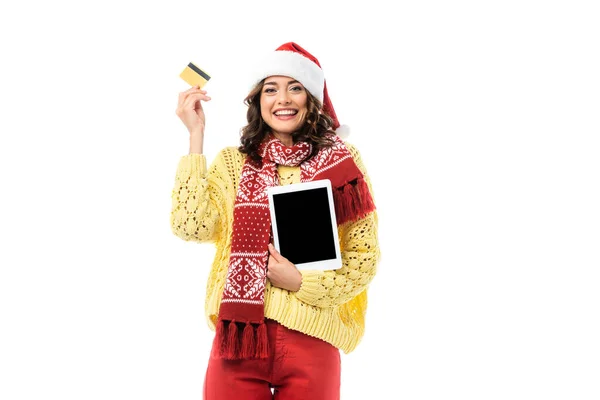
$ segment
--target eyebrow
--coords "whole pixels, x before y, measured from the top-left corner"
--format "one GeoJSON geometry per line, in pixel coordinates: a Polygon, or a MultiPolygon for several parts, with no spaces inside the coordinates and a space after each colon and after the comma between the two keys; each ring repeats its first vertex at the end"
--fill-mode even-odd
{"type": "MultiPolygon", "coordinates": [[[[277,83],[275,82],[274,82],[270,81],[272,82],[265,82],[264,85],[275,85],[276,87],[277,83]]],[[[287,83],[289,85],[295,83],[301,83],[296,80],[292,80],[287,83]]]]}

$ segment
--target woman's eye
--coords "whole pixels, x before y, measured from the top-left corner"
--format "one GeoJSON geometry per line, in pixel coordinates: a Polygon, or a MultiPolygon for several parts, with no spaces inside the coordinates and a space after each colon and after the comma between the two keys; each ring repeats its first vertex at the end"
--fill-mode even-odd
{"type": "Polygon", "coordinates": [[[275,89],[271,88],[268,88],[264,90],[264,93],[271,93],[275,92],[275,89]]]}
{"type": "Polygon", "coordinates": [[[302,87],[300,86],[294,86],[289,90],[294,91],[301,91],[302,89],[302,87]]]}

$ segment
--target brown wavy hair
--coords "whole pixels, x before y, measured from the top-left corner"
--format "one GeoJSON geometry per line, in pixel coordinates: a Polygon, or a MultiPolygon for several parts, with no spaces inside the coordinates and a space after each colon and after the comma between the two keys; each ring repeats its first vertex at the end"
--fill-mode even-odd
{"type": "MultiPolygon", "coordinates": [[[[308,158],[310,158],[317,154],[320,149],[334,145],[332,137],[336,132],[332,129],[333,121],[327,114],[320,112],[323,104],[307,90],[307,113],[303,124],[297,132],[292,133],[292,138],[295,143],[303,141],[312,144],[312,151],[308,158]]],[[[272,129],[262,120],[260,105],[260,98],[265,80],[265,78],[253,88],[243,102],[248,106],[247,117],[248,124],[241,129],[241,144],[238,149],[241,152],[248,155],[255,161],[260,161],[261,157],[258,153],[258,148],[265,137],[272,129]]]]}

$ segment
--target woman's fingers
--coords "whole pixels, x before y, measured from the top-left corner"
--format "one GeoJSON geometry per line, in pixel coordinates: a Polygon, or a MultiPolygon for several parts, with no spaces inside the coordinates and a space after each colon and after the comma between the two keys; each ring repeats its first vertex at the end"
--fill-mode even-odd
{"type": "Polygon", "coordinates": [[[210,97],[204,94],[198,93],[192,93],[186,97],[182,105],[183,110],[184,109],[188,109],[193,110],[199,108],[195,105],[197,105],[199,101],[210,101],[211,99],[210,97]]]}
{"type": "Polygon", "coordinates": [[[195,110],[202,107],[201,106],[198,101],[210,101],[211,99],[210,97],[204,94],[200,93],[193,93],[184,97],[179,103],[177,109],[177,114],[189,110],[195,110]]]}
{"type": "Polygon", "coordinates": [[[183,92],[179,93],[178,104],[182,104],[189,95],[193,94],[197,94],[197,93],[206,95],[207,91],[196,88],[198,87],[193,87],[183,92]]]}
{"type": "Polygon", "coordinates": [[[195,89],[197,90],[192,90],[180,93],[179,96],[178,100],[178,104],[182,104],[190,95],[199,94],[206,95],[206,91],[195,89]]]}

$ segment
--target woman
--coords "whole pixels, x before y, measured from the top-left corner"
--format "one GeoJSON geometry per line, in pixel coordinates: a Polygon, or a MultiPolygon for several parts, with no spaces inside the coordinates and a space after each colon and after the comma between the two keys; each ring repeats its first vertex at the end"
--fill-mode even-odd
{"type": "MultiPolygon", "coordinates": [[[[278,399],[340,399],[340,350],[348,353],[355,349],[363,334],[368,286],[374,276],[379,256],[377,237],[377,218],[368,178],[358,152],[353,146],[344,143],[336,134],[339,123],[327,92],[323,72],[316,58],[295,43],[286,43],[266,57],[253,82],[255,86],[246,98],[248,124],[242,129],[241,146],[222,149],[208,170],[203,150],[205,116],[201,102],[211,101],[206,91],[192,88],[180,94],[177,114],[190,132],[190,153],[182,157],[178,166],[172,200],[171,224],[174,233],[184,240],[215,242],[217,249],[207,285],[205,309],[209,325],[216,333],[205,378],[204,397],[208,399],[271,399],[275,390],[278,399]],[[272,246],[266,187],[316,179],[330,179],[333,187],[343,267],[335,271],[299,270],[272,246]]],[[[308,206],[300,212],[311,212],[308,206]]]]}

